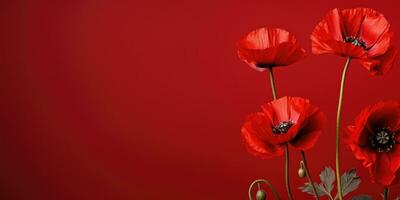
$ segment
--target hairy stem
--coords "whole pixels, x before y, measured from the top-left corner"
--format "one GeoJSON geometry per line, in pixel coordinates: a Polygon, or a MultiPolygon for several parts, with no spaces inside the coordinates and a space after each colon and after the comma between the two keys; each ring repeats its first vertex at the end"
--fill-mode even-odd
{"type": "Polygon", "coordinates": [[[351,59],[352,58],[348,57],[343,70],[342,75],[340,89],[338,105],[337,110],[336,129],[336,152],[335,150],[336,156],[336,171],[337,187],[339,200],[343,200],[341,185],[340,168],[340,132],[341,112],[343,100],[344,86],[345,86],[346,76],[351,59]]]}
{"type": "Polygon", "coordinates": [[[273,70],[271,66],[269,69],[269,76],[272,93],[274,101],[275,100],[277,99],[275,84],[273,72],[272,70],[273,70]]]}
{"type": "Polygon", "coordinates": [[[310,174],[309,171],[306,159],[305,153],[304,151],[300,151],[301,153],[303,164],[303,166],[305,170],[307,178],[312,187],[316,199],[319,200],[318,192],[317,191],[314,185],[314,183],[310,174]]]}
{"type": "Polygon", "coordinates": [[[289,199],[289,200],[293,200],[293,196],[291,191],[289,179],[289,148],[287,143],[286,145],[286,159],[285,172],[286,186],[289,199]]]}

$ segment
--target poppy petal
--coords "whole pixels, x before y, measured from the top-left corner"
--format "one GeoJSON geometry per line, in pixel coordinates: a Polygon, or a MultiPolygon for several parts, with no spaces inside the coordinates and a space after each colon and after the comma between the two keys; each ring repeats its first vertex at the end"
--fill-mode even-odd
{"type": "Polygon", "coordinates": [[[391,44],[392,40],[394,34],[393,31],[387,31],[386,33],[382,34],[380,38],[377,40],[375,44],[374,44],[370,47],[369,48],[367,52],[368,57],[372,58],[375,57],[380,56],[386,53],[388,50],[391,44]]]}
{"type": "Polygon", "coordinates": [[[361,31],[361,28],[367,16],[377,14],[375,13],[377,12],[372,9],[368,8],[354,8],[350,9],[345,9],[341,10],[341,16],[343,24],[343,30],[345,35],[349,37],[351,36],[356,37],[358,37],[361,31]]]}
{"type": "Polygon", "coordinates": [[[326,123],[326,119],[325,115],[321,112],[320,113],[319,109],[313,106],[309,106],[311,107],[308,109],[311,114],[303,123],[304,125],[299,131],[296,137],[292,140],[290,141],[291,145],[300,150],[307,150],[314,146],[319,137],[322,132],[322,129],[326,123]]]}
{"type": "Polygon", "coordinates": [[[346,43],[341,41],[327,41],[326,44],[328,44],[332,47],[332,51],[328,53],[331,53],[345,57],[358,58],[365,58],[367,57],[366,52],[362,47],[357,46],[350,43],[346,43]]]}
{"type": "Polygon", "coordinates": [[[275,48],[271,48],[267,49],[257,50],[242,48],[238,48],[238,54],[239,58],[246,62],[249,66],[258,71],[264,71],[273,65],[277,51],[277,50],[276,46],[275,48]]]}
{"type": "Polygon", "coordinates": [[[272,122],[272,126],[276,126],[283,122],[292,122],[293,124],[289,129],[287,133],[283,134],[277,134],[270,132],[271,134],[267,136],[268,141],[273,144],[281,144],[294,141],[294,146],[298,146],[300,148],[305,149],[309,148],[314,145],[317,140],[323,125],[323,118],[321,122],[321,115],[318,114],[318,108],[310,104],[309,100],[304,98],[298,97],[283,97],[263,106],[262,107],[264,111],[266,117],[272,122]],[[298,137],[299,133],[303,136],[298,137]]]}
{"type": "Polygon", "coordinates": [[[396,171],[394,171],[390,168],[391,164],[391,159],[389,158],[391,157],[386,154],[378,154],[376,164],[370,167],[369,170],[372,182],[374,182],[383,185],[388,186],[392,184],[396,177],[396,171]]]}
{"type": "Polygon", "coordinates": [[[265,132],[272,131],[267,129],[270,125],[267,122],[265,117],[263,113],[256,113],[248,116],[241,130],[243,139],[249,152],[254,155],[261,158],[266,159],[273,157],[282,155],[284,151],[284,147],[277,145],[275,145],[268,143],[264,136],[267,133],[265,132]]]}
{"type": "Polygon", "coordinates": [[[361,65],[369,71],[371,75],[378,76],[386,74],[391,68],[396,58],[398,53],[398,49],[393,46],[389,48],[385,54],[371,59],[361,59],[360,61],[361,65]]]}
{"type": "MultiPolygon", "coordinates": [[[[360,29],[359,37],[365,42],[366,42],[366,47],[369,48],[375,44],[382,35],[386,33],[389,29],[390,25],[386,19],[383,15],[383,14],[377,12],[371,9],[369,9],[369,11],[365,13],[363,22],[362,23],[360,29]]],[[[388,46],[385,48],[388,48],[389,44],[388,46]]]]}
{"type": "Polygon", "coordinates": [[[398,101],[392,100],[390,101],[382,101],[375,104],[372,108],[369,115],[367,123],[368,124],[373,127],[384,127],[388,128],[392,131],[397,131],[398,127],[398,122],[400,118],[400,102],[398,101]]]}
{"type": "Polygon", "coordinates": [[[277,52],[275,56],[274,62],[274,66],[286,66],[292,64],[305,57],[306,54],[304,49],[302,49],[299,45],[295,45],[292,43],[285,42],[285,43],[280,44],[278,47],[277,52]]]}
{"type": "Polygon", "coordinates": [[[248,64],[253,68],[259,71],[264,71],[267,67],[281,66],[285,66],[293,63],[304,57],[306,51],[300,47],[297,42],[296,38],[290,33],[285,30],[277,28],[266,27],[260,28],[251,32],[238,41],[237,48],[238,57],[248,64]]]}
{"type": "Polygon", "coordinates": [[[290,121],[296,123],[297,123],[301,113],[302,112],[304,111],[306,105],[309,104],[309,100],[307,99],[302,98],[298,97],[292,97],[286,96],[276,100],[263,105],[262,108],[267,117],[270,119],[274,126],[279,125],[279,123],[284,122],[290,121]]]}
{"type": "Polygon", "coordinates": [[[390,162],[390,164],[389,166],[393,173],[400,169],[400,146],[396,144],[392,151],[387,154],[388,158],[390,162]]]}
{"type": "MultiPolygon", "coordinates": [[[[292,106],[291,97],[285,97],[287,96],[280,98],[271,102],[262,105],[262,109],[267,119],[271,122],[270,127],[275,127],[281,124],[281,123],[290,122],[294,123],[294,125],[288,130],[292,130],[296,125],[297,120],[298,119],[294,120],[291,118],[292,106]]],[[[271,131],[266,134],[267,140],[268,141],[272,144],[277,144],[275,145],[286,143],[290,140],[295,137],[296,132],[290,132],[290,131],[284,134],[276,134],[271,131]]]]}
{"type": "Polygon", "coordinates": [[[331,41],[344,41],[341,30],[341,25],[342,27],[340,16],[337,8],[328,12],[320,22],[314,29],[311,35],[312,47],[312,53],[316,54],[335,53],[335,46],[331,46],[336,44],[331,41]]]}
{"type": "Polygon", "coordinates": [[[260,28],[253,31],[248,34],[243,38],[239,41],[239,46],[243,47],[243,48],[259,50],[260,49],[267,49],[273,47],[275,47],[280,44],[286,42],[296,43],[297,41],[295,37],[287,31],[279,28],[263,27],[265,28],[260,28]]]}
{"type": "Polygon", "coordinates": [[[344,142],[349,144],[357,144],[361,146],[363,146],[367,145],[368,139],[371,133],[367,123],[368,118],[371,112],[372,106],[368,106],[368,107],[362,110],[360,114],[356,117],[354,124],[355,125],[350,125],[347,127],[347,131],[343,134],[344,142]]]}

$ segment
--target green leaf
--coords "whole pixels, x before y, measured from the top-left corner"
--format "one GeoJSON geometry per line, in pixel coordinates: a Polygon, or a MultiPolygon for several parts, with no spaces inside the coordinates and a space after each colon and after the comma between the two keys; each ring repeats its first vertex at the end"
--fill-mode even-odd
{"type": "Polygon", "coordinates": [[[320,177],[321,181],[327,192],[331,193],[334,187],[333,183],[335,182],[335,174],[334,170],[330,167],[325,167],[325,169],[321,172],[320,177]]]}
{"type": "Polygon", "coordinates": [[[351,200],[373,200],[370,196],[366,195],[359,195],[352,197],[351,200]]]}
{"type": "MultiPolygon", "coordinates": [[[[302,186],[298,188],[303,192],[305,192],[313,196],[315,196],[312,186],[309,182],[307,182],[302,186]]],[[[314,185],[316,189],[318,196],[323,196],[328,194],[325,190],[321,184],[315,183],[314,184],[314,185]]]]}
{"type": "Polygon", "coordinates": [[[344,196],[358,188],[361,181],[359,177],[356,173],[356,169],[352,169],[347,172],[346,172],[341,176],[341,180],[342,194],[344,196]]]}

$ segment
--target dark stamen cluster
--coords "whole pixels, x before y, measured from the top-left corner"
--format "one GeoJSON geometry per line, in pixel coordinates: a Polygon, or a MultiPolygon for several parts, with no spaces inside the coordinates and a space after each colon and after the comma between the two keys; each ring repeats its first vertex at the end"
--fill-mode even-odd
{"type": "Polygon", "coordinates": [[[351,36],[350,37],[346,37],[345,40],[345,42],[350,43],[356,46],[362,47],[363,49],[367,49],[366,43],[362,40],[362,39],[351,36]]]}
{"type": "Polygon", "coordinates": [[[376,130],[375,128],[374,134],[371,135],[369,139],[370,143],[370,146],[378,152],[390,152],[393,148],[396,142],[395,141],[395,133],[391,131],[387,128],[377,128],[376,130]]]}
{"type": "Polygon", "coordinates": [[[272,132],[275,134],[282,134],[287,133],[290,128],[291,127],[293,126],[293,122],[291,121],[285,121],[283,122],[282,122],[276,126],[272,128],[272,132]]]}
{"type": "Polygon", "coordinates": [[[260,68],[267,68],[270,66],[267,64],[261,63],[257,63],[256,66],[260,68]]]}

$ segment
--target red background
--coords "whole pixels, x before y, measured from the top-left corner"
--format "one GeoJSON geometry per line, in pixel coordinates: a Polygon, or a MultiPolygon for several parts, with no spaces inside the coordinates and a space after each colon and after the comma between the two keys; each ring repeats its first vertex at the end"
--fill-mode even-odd
{"type": "MultiPolygon", "coordinates": [[[[259,105],[271,98],[267,74],[254,71],[236,57],[235,42],[250,30],[266,25],[282,27],[294,33],[306,50],[310,52],[309,35],[313,28],[327,11],[335,7],[344,8],[358,6],[373,7],[386,15],[396,33],[400,34],[400,13],[394,1],[363,1],[359,3],[344,1],[248,1],[177,0],[121,1],[89,0],[85,1],[1,1],[0,6],[0,83],[1,87],[0,138],[0,199],[14,200],[81,199],[245,199],[248,185],[253,179],[263,177],[271,180],[285,199],[283,157],[264,161],[251,156],[246,152],[240,136],[240,129],[246,114],[259,110],[259,105]]],[[[330,122],[316,147],[307,153],[314,180],[325,166],[334,166],[334,124],[340,74],[345,59],[340,57],[310,55],[304,60],[292,66],[275,70],[278,95],[295,95],[308,97],[326,113],[330,122]]],[[[381,78],[371,77],[355,60],[351,64],[345,94],[343,122],[349,124],[362,107],[382,99],[400,99],[400,63],[387,76],[381,78]]],[[[291,151],[292,185],[296,199],[312,199],[297,189],[304,181],[296,176],[300,153],[291,151]]],[[[368,193],[378,199],[383,187],[370,184],[365,170],[360,167],[361,187],[354,194],[368,193]]],[[[342,170],[361,166],[348,151],[344,149],[342,170]]],[[[400,195],[400,186],[391,190],[392,196],[400,195]]]]}

